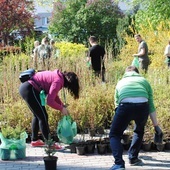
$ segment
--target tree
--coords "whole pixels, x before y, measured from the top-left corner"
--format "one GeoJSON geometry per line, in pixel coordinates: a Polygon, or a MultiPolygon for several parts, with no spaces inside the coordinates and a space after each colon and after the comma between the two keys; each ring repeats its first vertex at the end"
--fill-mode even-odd
{"type": "Polygon", "coordinates": [[[134,26],[132,22],[133,20],[132,15],[126,15],[125,17],[118,20],[117,28],[116,29],[117,33],[117,37],[116,48],[119,53],[120,51],[127,42],[126,41],[124,38],[125,37],[127,36],[125,35],[134,36],[134,26]]]}
{"type": "Polygon", "coordinates": [[[20,30],[21,32],[26,30],[27,33],[29,33],[33,30],[34,22],[34,15],[32,11],[33,11],[34,7],[32,2],[27,0],[0,0],[0,33],[5,46],[8,42],[8,41],[10,33],[14,30],[20,30]]]}
{"type": "Polygon", "coordinates": [[[69,0],[62,2],[64,1],[60,0],[59,1],[54,3],[54,5],[52,17],[49,28],[51,33],[52,32],[53,32],[58,34],[59,38],[64,39],[66,39],[72,42],[77,42],[77,40],[76,40],[78,32],[76,33],[74,33],[80,29],[80,25],[78,24],[82,21],[78,21],[76,16],[81,7],[85,5],[86,1],[87,0],[69,0]]]}
{"type": "Polygon", "coordinates": [[[121,0],[123,1],[131,4],[132,8],[134,9],[135,6],[137,6],[139,7],[137,11],[136,10],[135,19],[135,24],[137,31],[139,31],[141,27],[148,27],[153,28],[151,29],[156,30],[158,25],[163,21],[165,22],[163,23],[167,23],[167,28],[169,28],[169,21],[168,21],[170,18],[170,11],[169,9],[170,5],[170,1],[168,0],[150,0],[152,1],[144,0],[130,0],[132,1],[126,0],[121,0]]]}
{"type": "Polygon", "coordinates": [[[51,32],[53,32],[57,33],[60,38],[65,38],[70,41],[82,43],[87,42],[87,38],[91,35],[94,35],[98,37],[101,41],[102,42],[108,40],[113,40],[116,36],[116,26],[119,18],[123,16],[120,9],[119,9],[117,4],[112,0],[104,0],[106,1],[100,0],[67,0],[63,2],[62,0],[58,0],[58,2],[55,2],[53,13],[49,28],[51,32]]]}
{"type": "Polygon", "coordinates": [[[152,26],[154,30],[156,30],[158,25],[163,21],[168,21],[170,18],[170,11],[169,9],[170,5],[170,1],[168,0],[154,0],[150,1],[146,1],[142,8],[137,13],[135,17],[136,24],[137,28],[141,29],[140,28],[140,24],[141,25],[148,27],[152,26]]]}

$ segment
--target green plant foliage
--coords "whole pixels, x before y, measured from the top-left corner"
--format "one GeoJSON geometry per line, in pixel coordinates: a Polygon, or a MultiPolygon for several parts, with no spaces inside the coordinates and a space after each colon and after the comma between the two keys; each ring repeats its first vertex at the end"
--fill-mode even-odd
{"type": "Polygon", "coordinates": [[[112,85],[107,85],[107,86],[99,84],[98,84],[94,87],[88,86],[84,88],[84,89],[79,100],[75,101],[70,99],[70,103],[69,107],[68,107],[74,120],[76,120],[77,123],[79,128],[84,131],[85,129],[89,128],[93,129],[99,127],[104,127],[109,126],[111,119],[112,119],[114,106],[113,105],[113,90],[111,89],[114,89],[112,85]]]}
{"type": "MultiPolygon", "coordinates": [[[[87,129],[89,127],[109,127],[111,121],[114,114],[114,90],[117,83],[122,77],[127,66],[130,65],[133,59],[132,54],[136,53],[138,45],[134,38],[134,37],[124,34],[124,38],[127,43],[121,50],[118,57],[114,59],[112,51],[114,51],[112,44],[107,42],[105,46],[106,48],[106,58],[105,62],[106,70],[106,76],[107,84],[101,84],[101,80],[94,77],[91,70],[89,70],[86,64],[85,59],[86,48],[81,44],[77,44],[66,42],[56,43],[57,47],[62,51],[61,55],[57,58],[51,58],[50,63],[50,70],[59,69],[62,71],[72,71],[76,72],[80,80],[80,88],[81,86],[80,97],[77,101],[73,99],[66,90],[66,97],[70,114],[77,123],[78,127],[83,130],[87,129]]],[[[5,123],[14,128],[20,119],[22,127],[31,132],[31,124],[32,113],[20,96],[18,90],[20,83],[18,76],[20,72],[28,68],[33,68],[33,63],[31,57],[21,53],[22,54],[5,56],[0,66],[0,122],[2,126],[5,123]]],[[[146,41],[151,52],[149,56],[152,62],[149,67],[148,74],[144,74],[141,72],[148,80],[153,88],[155,105],[157,110],[157,114],[160,126],[167,132],[167,137],[169,132],[170,122],[169,108],[170,102],[169,97],[170,85],[169,87],[170,79],[169,70],[168,70],[165,62],[164,49],[168,42],[168,36],[170,36],[170,31],[164,27],[164,23],[162,22],[157,27],[158,31],[155,33],[151,27],[142,27],[140,33],[145,41],[146,41]]],[[[62,115],[61,113],[47,106],[47,112],[49,116],[49,123],[51,131],[56,131],[57,122],[61,119],[62,115]]],[[[146,130],[153,134],[152,125],[149,118],[147,125],[146,130]]],[[[59,95],[64,102],[62,90],[59,95]]],[[[128,28],[134,33],[132,27],[128,28]]]]}
{"type": "Polygon", "coordinates": [[[116,42],[116,46],[118,49],[119,52],[124,46],[127,43],[124,38],[125,35],[132,36],[134,31],[131,30],[129,26],[131,25],[132,29],[133,27],[133,17],[130,15],[126,15],[125,17],[118,19],[118,23],[116,29],[117,37],[116,42]]]}
{"type": "Polygon", "coordinates": [[[71,42],[85,43],[87,42],[87,38],[91,35],[95,35],[96,36],[104,43],[106,39],[111,40],[116,36],[116,27],[118,20],[118,18],[122,18],[122,14],[117,4],[112,2],[113,1],[107,0],[103,1],[103,0],[90,1],[86,0],[68,0],[66,1],[59,1],[55,3],[54,8],[53,16],[51,20],[49,28],[51,32],[57,33],[59,39],[66,39],[71,42]]]}
{"type": "MultiPolygon", "coordinates": [[[[170,12],[169,8],[170,2],[169,0],[154,0],[150,1],[146,0],[133,0],[134,4],[140,4],[140,7],[136,15],[135,14],[135,19],[136,25],[135,25],[138,31],[143,27],[150,27],[152,24],[152,28],[155,30],[157,30],[157,26],[158,26],[160,22],[164,21],[168,21],[170,17],[170,12]]],[[[169,27],[168,23],[167,26],[168,27],[169,27]]]]}
{"type": "Polygon", "coordinates": [[[55,143],[55,141],[51,138],[50,134],[48,138],[49,139],[45,139],[45,149],[44,150],[48,157],[51,157],[58,151],[54,148],[56,147],[53,147],[55,143]]]}
{"type": "Polygon", "coordinates": [[[1,131],[4,138],[11,139],[20,139],[20,137],[21,133],[25,131],[26,130],[19,125],[21,124],[19,124],[14,128],[9,125],[11,124],[6,124],[5,126],[1,127],[1,131]]]}

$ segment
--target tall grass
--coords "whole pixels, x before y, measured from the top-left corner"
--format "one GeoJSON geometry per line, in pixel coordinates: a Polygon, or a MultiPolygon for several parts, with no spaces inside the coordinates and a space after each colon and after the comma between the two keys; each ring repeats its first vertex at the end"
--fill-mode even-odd
{"type": "MultiPolygon", "coordinates": [[[[76,101],[67,93],[67,101],[69,105],[68,108],[70,113],[77,122],[80,128],[85,129],[83,128],[102,126],[109,127],[109,124],[114,113],[114,92],[115,86],[122,76],[126,67],[131,64],[133,59],[132,54],[137,52],[138,45],[133,37],[125,36],[127,44],[122,50],[119,56],[115,57],[112,52],[112,45],[108,44],[107,48],[105,65],[106,67],[106,84],[101,84],[101,80],[95,79],[95,80],[85,62],[86,53],[76,55],[72,58],[67,57],[51,58],[50,61],[50,70],[59,69],[62,71],[72,71],[76,72],[80,80],[81,90],[80,99],[76,101]]],[[[33,68],[34,64],[31,57],[22,53],[22,54],[5,56],[0,67],[1,72],[0,75],[0,114],[0,122],[4,121],[9,122],[12,126],[16,125],[21,119],[22,124],[26,129],[30,130],[30,123],[32,114],[24,102],[19,95],[18,90],[20,85],[19,76],[20,72],[28,68],[33,68]]],[[[163,51],[167,43],[167,39],[166,35],[170,35],[168,31],[162,31],[156,35],[152,30],[148,30],[146,35],[146,30],[141,30],[141,34],[148,44],[151,53],[150,57],[152,61],[147,74],[141,73],[150,83],[153,88],[154,98],[156,109],[157,109],[158,119],[165,132],[170,127],[170,119],[169,108],[170,102],[169,98],[170,90],[169,82],[170,78],[169,72],[164,61],[163,51]]],[[[49,120],[50,128],[55,131],[57,122],[61,118],[61,114],[52,109],[47,106],[47,108],[49,115],[49,120]]],[[[62,90],[59,95],[63,101],[62,90]]],[[[150,120],[147,125],[151,125],[150,120]]],[[[42,65],[38,67],[42,69],[42,65]]]]}

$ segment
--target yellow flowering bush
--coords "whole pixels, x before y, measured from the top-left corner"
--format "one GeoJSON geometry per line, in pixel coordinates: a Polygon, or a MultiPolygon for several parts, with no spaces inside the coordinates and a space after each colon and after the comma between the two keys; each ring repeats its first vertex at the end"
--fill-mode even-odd
{"type": "MultiPolygon", "coordinates": [[[[151,24],[149,28],[143,27],[141,25],[141,29],[138,33],[142,36],[143,40],[147,43],[149,51],[149,58],[151,59],[151,63],[150,67],[151,69],[156,68],[162,68],[166,67],[165,60],[164,51],[169,39],[170,39],[170,31],[169,29],[165,29],[164,22],[161,22],[157,28],[157,31],[153,30],[152,26],[151,24]]],[[[127,43],[123,49],[121,50],[120,57],[122,61],[125,65],[130,65],[133,59],[133,57],[132,55],[138,52],[138,44],[135,40],[134,37],[131,37],[127,35],[124,36],[124,37],[127,43]]],[[[134,34],[136,34],[135,32],[134,34]]]]}
{"type": "Polygon", "coordinates": [[[84,46],[86,45],[74,43],[68,42],[62,41],[64,42],[56,42],[55,45],[58,50],[59,48],[60,54],[59,53],[60,57],[70,58],[68,59],[73,60],[77,58],[78,57],[86,56],[85,55],[87,51],[89,49],[84,46]]]}

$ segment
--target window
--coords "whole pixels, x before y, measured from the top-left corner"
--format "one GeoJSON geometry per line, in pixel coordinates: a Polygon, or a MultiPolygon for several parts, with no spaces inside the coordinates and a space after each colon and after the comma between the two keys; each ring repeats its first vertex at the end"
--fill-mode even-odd
{"type": "Polygon", "coordinates": [[[49,21],[48,17],[43,17],[42,20],[42,25],[46,25],[50,22],[49,21]]]}

